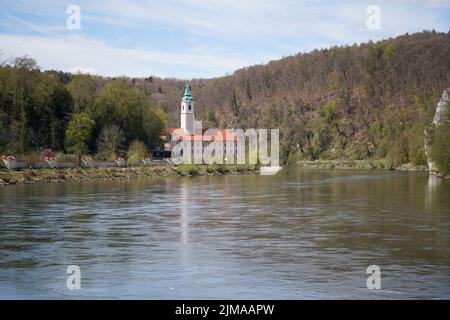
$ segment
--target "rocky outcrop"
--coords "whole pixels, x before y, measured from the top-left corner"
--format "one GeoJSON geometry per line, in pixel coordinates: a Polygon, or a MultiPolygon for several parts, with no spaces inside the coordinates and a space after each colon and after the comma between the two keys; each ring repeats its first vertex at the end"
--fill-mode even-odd
{"type": "Polygon", "coordinates": [[[432,173],[437,173],[437,169],[434,163],[431,158],[431,154],[432,136],[435,128],[439,126],[443,123],[446,112],[450,112],[449,107],[450,109],[450,97],[449,99],[450,88],[445,90],[444,90],[443,94],[436,108],[436,112],[433,121],[430,125],[425,128],[425,144],[424,148],[427,159],[429,172],[432,173]]]}

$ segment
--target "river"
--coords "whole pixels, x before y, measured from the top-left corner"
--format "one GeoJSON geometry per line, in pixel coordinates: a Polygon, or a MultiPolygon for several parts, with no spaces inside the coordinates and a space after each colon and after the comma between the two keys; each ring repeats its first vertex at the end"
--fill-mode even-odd
{"type": "Polygon", "coordinates": [[[369,299],[450,298],[450,182],[419,172],[406,172],[375,170],[301,170],[294,167],[282,170],[277,176],[241,175],[192,177],[99,182],[63,183],[6,186],[0,187],[0,298],[53,299],[61,298],[78,299],[119,298],[180,299],[369,299]],[[69,290],[66,285],[68,265],[77,265],[80,269],[81,290],[69,290]],[[367,267],[376,264],[380,269],[381,289],[368,290],[367,285],[367,267]]]}

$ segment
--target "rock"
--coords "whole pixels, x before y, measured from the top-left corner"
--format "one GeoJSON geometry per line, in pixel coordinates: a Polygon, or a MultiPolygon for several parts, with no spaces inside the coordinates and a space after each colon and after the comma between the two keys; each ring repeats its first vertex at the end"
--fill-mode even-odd
{"type": "Polygon", "coordinates": [[[430,173],[437,174],[437,169],[434,163],[431,158],[431,153],[432,137],[434,129],[442,124],[446,113],[449,112],[450,104],[450,97],[449,99],[450,88],[445,90],[444,90],[443,94],[440,100],[437,105],[435,115],[431,124],[425,128],[424,132],[425,136],[424,147],[428,165],[428,169],[430,173]]]}
{"type": "Polygon", "coordinates": [[[434,126],[438,126],[444,121],[444,117],[449,107],[450,98],[449,100],[450,87],[449,89],[444,90],[443,94],[438,104],[437,105],[436,112],[433,121],[434,126]]]}

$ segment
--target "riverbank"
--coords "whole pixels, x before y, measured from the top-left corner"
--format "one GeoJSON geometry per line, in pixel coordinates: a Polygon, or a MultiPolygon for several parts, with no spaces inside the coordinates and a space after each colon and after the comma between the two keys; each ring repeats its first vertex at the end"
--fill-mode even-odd
{"type": "Polygon", "coordinates": [[[58,169],[24,169],[15,171],[4,169],[0,169],[0,185],[30,184],[37,183],[62,182],[97,181],[116,180],[121,180],[143,178],[172,177],[181,176],[214,175],[237,174],[255,173],[259,172],[259,168],[255,166],[241,165],[179,165],[181,166],[147,167],[109,168],[80,168],[58,169]]]}
{"type": "Polygon", "coordinates": [[[387,169],[391,170],[414,171],[427,171],[426,166],[416,166],[410,163],[395,167],[390,166],[387,160],[317,160],[315,161],[297,161],[296,164],[298,167],[306,169],[387,169]]]}

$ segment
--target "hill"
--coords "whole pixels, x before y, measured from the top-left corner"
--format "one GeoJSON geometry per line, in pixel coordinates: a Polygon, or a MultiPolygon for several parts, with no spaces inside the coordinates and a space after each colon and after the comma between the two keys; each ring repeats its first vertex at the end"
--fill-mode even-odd
{"type": "MultiPolygon", "coordinates": [[[[388,157],[395,164],[410,162],[425,164],[423,148],[423,125],[430,123],[437,103],[444,89],[450,86],[450,33],[423,32],[411,35],[406,35],[380,42],[318,50],[239,70],[232,75],[220,78],[191,81],[192,91],[197,103],[197,117],[206,121],[206,126],[231,127],[280,128],[282,148],[285,157],[295,155],[305,159],[332,158],[359,159],[388,157]]],[[[148,93],[155,103],[160,103],[168,114],[172,127],[179,124],[179,101],[185,81],[147,79],[136,84],[148,93]]]]}
{"type": "MultiPolygon", "coordinates": [[[[238,70],[231,75],[212,79],[195,79],[191,81],[192,93],[196,101],[196,118],[204,121],[204,127],[237,128],[280,128],[282,159],[378,159],[387,158],[393,166],[408,162],[416,164],[425,164],[423,145],[423,129],[432,119],[436,104],[445,88],[450,87],[450,33],[425,32],[402,36],[374,43],[370,42],[358,45],[328,48],[284,58],[264,65],[258,65],[238,70]]],[[[152,107],[166,111],[169,126],[179,126],[179,105],[186,80],[162,79],[150,76],[144,79],[124,79],[131,86],[148,96],[152,107]]],[[[62,84],[70,84],[77,76],[60,73],[55,73],[62,84]]],[[[114,79],[94,77],[97,92],[114,79]]]]}

